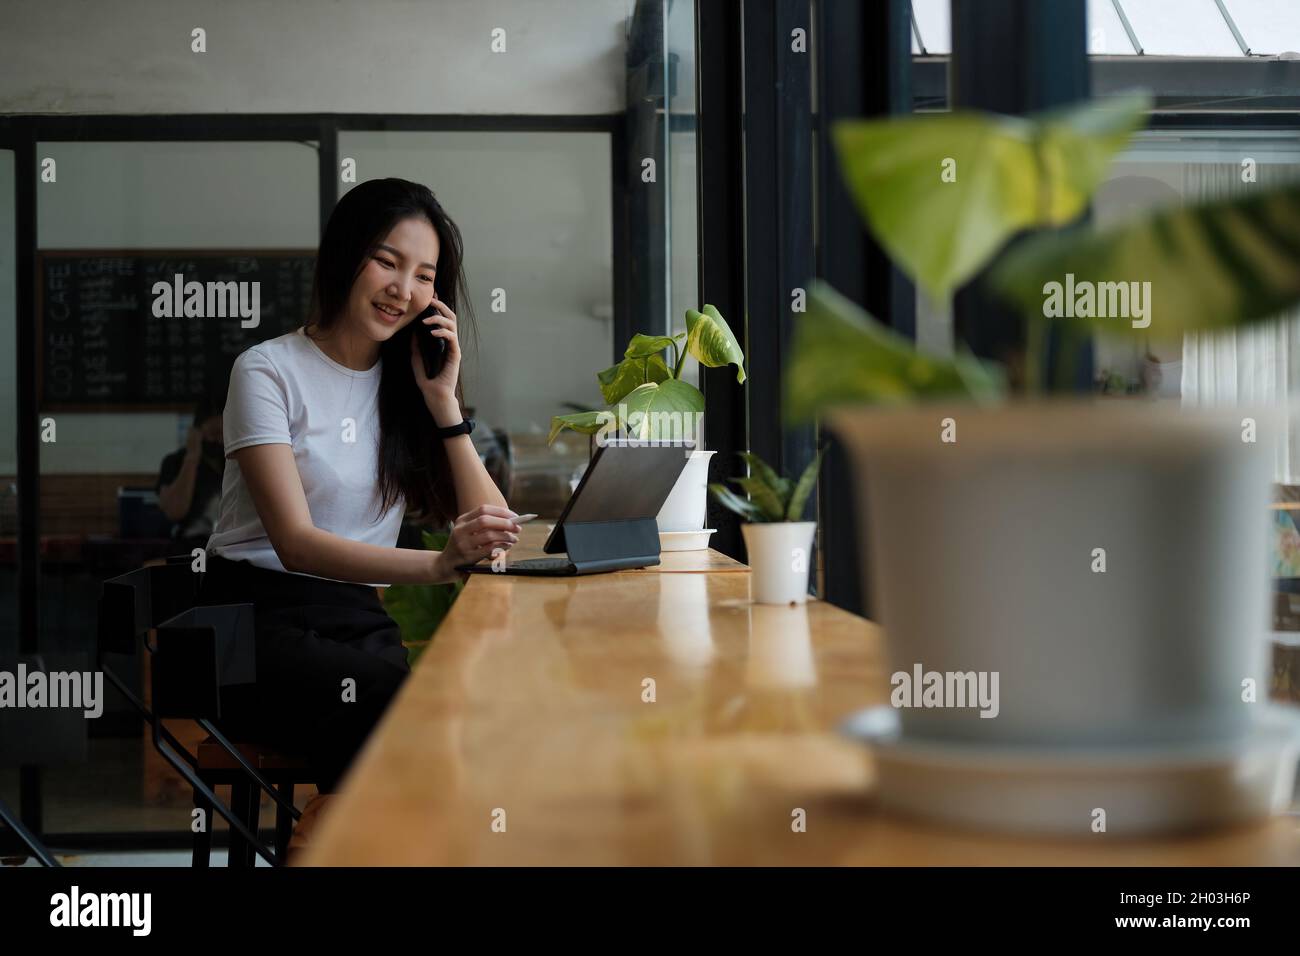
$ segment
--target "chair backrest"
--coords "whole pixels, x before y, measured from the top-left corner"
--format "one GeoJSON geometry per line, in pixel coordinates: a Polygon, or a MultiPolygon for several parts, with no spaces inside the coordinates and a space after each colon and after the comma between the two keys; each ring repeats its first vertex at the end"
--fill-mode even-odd
{"type": "Polygon", "coordinates": [[[98,605],[98,649],[102,653],[134,654],[140,635],[175,615],[196,605],[198,601],[201,575],[191,570],[189,555],[168,557],[166,564],[147,566],[104,581],[98,605]]]}
{"type": "Polygon", "coordinates": [[[152,628],[157,630],[151,669],[152,715],[165,718],[218,718],[220,714],[220,689],[225,686],[255,683],[254,607],[250,604],[199,606],[201,576],[193,570],[190,554],[168,557],[165,564],[147,566],[103,582],[98,609],[98,652],[134,655],[143,634],[152,628]]]}
{"type": "Polygon", "coordinates": [[[220,692],[223,687],[256,683],[254,617],[254,606],[250,604],[192,607],[157,625],[152,665],[152,707],[159,718],[216,719],[220,717],[220,692]]]}

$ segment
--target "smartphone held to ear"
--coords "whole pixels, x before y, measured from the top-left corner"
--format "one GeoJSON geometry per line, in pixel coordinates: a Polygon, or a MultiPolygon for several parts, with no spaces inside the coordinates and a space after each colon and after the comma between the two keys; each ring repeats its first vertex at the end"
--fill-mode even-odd
{"type": "Polygon", "coordinates": [[[432,304],[426,309],[411,324],[423,361],[425,375],[431,379],[437,376],[441,371],[445,362],[447,347],[446,339],[431,335],[431,327],[424,324],[423,320],[438,313],[432,304]]]}

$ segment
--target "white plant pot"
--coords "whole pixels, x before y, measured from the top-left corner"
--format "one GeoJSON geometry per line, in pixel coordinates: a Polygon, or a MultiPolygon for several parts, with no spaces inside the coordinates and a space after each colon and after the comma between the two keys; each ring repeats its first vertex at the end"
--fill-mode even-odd
{"type": "Polygon", "coordinates": [[[861,541],[874,613],[885,629],[889,672],[999,672],[998,714],[982,719],[979,708],[900,706],[901,732],[908,737],[976,741],[991,745],[1112,746],[1239,739],[1268,695],[1264,664],[1269,615],[1268,520],[1273,451],[1271,417],[1243,411],[1229,418],[1185,413],[1152,402],[1027,403],[989,411],[966,406],[835,410],[828,419],[851,453],[857,478],[861,541]],[[1242,442],[1242,416],[1258,422],[1257,442],[1242,442]],[[1257,704],[1243,703],[1243,681],[1254,679],[1257,704]],[[956,442],[940,440],[946,418],[954,419],[956,442]]]}
{"type": "Polygon", "coordinates": [[[663,532],[692,532],[704,529],[706,519],[708,474],[709,462],[715,451],[695,450],[691,455],[657,517],[658,531],[663,532]]]}
{"type": "Polygon", "coordinates": [[[807,597],[809,563],[817,522],[781,522],[777,523],[744,523],[741,528],[747,551],[748,563],[751,569],[751,596],[754,602],[762,604],[804,604],[807,597]]]}

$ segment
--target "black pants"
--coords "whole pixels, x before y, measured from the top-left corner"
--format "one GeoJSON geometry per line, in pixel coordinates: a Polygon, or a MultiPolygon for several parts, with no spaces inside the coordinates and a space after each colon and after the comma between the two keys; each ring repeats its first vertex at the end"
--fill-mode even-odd
{"type": "Polygon", "coordinates": [[[306,756],[320,792],[332,792],[410,671],[398,627],[384,609],[373,587],[259,568],[248,563],[209,554],[200,597],[202,605],[250,603],[255,607],[257,684],[226,688],[222,691],[220,728],[229,736],[306,756]]]}

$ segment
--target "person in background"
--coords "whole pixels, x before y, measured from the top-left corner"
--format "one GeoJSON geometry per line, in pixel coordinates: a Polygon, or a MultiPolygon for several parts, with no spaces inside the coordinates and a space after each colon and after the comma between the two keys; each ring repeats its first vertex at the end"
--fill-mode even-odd
{"type": "Polygon", "coordinates": [[[223,429],[224,393],[206,393],[197,403],[192,426],[188,429],[187,446],[168,455],[162,461],[156,486],[161,510],[173,524],[171,537],[176,541],[178,553],[205,547],[219,515],[225,464],[223,429]]]}

